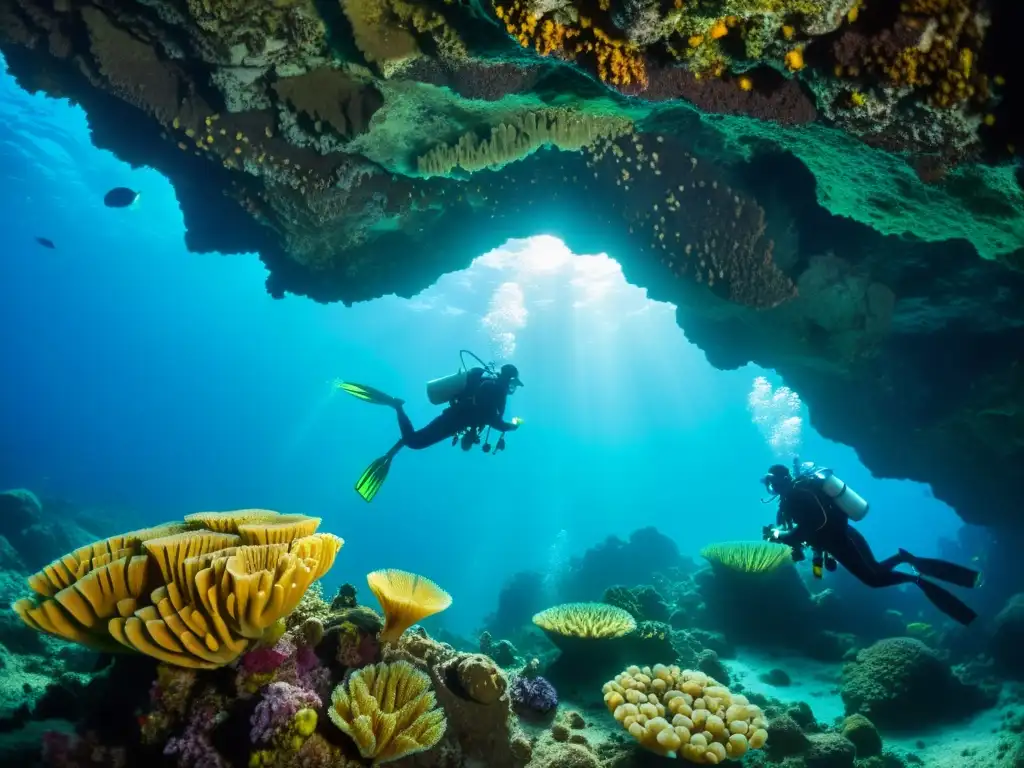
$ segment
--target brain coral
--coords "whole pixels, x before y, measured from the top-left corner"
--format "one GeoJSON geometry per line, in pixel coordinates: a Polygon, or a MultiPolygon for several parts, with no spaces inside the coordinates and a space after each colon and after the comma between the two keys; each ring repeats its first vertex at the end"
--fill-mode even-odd
{"type": "Polygon", "coordinates": [[[843,670],[841,695],[848,714],[861,713],[881,729],[911,728],[928,725],[938,719],[967,718],[987,703],[980,689],[964,684],[952,672],[948,664],[939,654],[917,639],[903,637],[881,640],[858,654],[855,661],[847,665],[843,670]]]}
{"type": "Polygon", "coordinates": [[[760,708],[752,704],[743,696],[731,694],[729,690],[703,673],[658,664],[652,668],[632,666],[603,686],[605,704],[615,718],[644,748],[664,756],[679,757],[698,764],[718,764],[728,759],[739,759],[750,749],[761,749],[767,740],[767,723],[760,708]],[[670,723],[667,714],[674,715],[670,723]]]}

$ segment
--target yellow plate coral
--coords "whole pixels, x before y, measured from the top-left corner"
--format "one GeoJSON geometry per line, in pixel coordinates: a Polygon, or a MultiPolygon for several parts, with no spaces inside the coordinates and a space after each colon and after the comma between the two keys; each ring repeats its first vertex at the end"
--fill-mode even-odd
{"type": "Polygon", "coordinates": [[[186,518],[186,524],[176,523],[117,536],[76,550],[28,578],[29,585],[40,597],[20,600],[13,607],[24,622],[33,628],[89,646],[108,650],[135,650],[180,667],[215,668],[232,662],[294,610],[310,585],[330,568],[343,541],[334,535],[314,533],[320,519],[296,515],[285,516],[266,510],[244,510],[236,512],[204,513],[186,518]],[[245,540],[264,543],[245,545],[245,540]],[[202,528],[205,521],[214,529],[202,528]]]}

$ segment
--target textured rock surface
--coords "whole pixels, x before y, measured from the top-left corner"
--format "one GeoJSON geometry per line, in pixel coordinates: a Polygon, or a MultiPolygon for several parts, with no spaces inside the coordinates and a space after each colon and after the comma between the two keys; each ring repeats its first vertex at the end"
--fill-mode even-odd
{"type": "Polygon", "coordinates": [[[642,0],[600,2],[345,0],[339,3],[178,0],[10,0],[0,5],[0,50],[22,86],[78,101],[89,115],[95,143],[131,163],[158,168],[175,184],[193,251],[258,251],[269,268],[270,294],[303,293],[321,301],[361,301],[389,293],[409,296],[508,238],[549,231],[578,252],[611,252],[653,298],[677,304],[679,324],[720,368],[754,362],[779,370],[810,406],[819,432],[854,446],[875,474],[926,481],[968,521],[1021,529],[1014,478],[1024,458],[1024,376],[1017,360],[1024,345],[1024,199],[1010,159],[1024,144],[1019,122],[1022,84],[1012,77],[1024,5],[994,2],[989,18],[974,0],[912,0],[892,14],[875,2],[801,0],[792,19],[761,0],[722,0],[714,14],[642,0]]]}
{"type": "Polygon", "coordinates": [[[861,714],[882,729],[909,729],[945,721],[965,720],[995,702],[981,689],[961,682],[952,672],[947,661],[917,639],[903,637],[883,640],[858,653],[856,660],[844,666],[841,693],[848,715],[861,714]]]}

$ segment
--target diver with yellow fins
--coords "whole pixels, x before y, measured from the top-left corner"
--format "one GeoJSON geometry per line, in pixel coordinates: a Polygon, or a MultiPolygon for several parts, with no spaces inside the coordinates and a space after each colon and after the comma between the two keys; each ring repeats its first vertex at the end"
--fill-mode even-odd
{"type": "Polygon", "coordinates": [[[481,433],[486,428],[482,449],[487,454],[493,450],[489,440],[491,429],[501,433],[493,449],[496,454],[505,448],[505,433],[515,431],[522,422],[518,417],[506,422],[504,418],[507,398],[523,385],[515,365],[506,364],[497,369],[467,350],[460,350],[460,369],[455,373],[426,383],[428,399],[434,405],[448,404],[446,408],[428,424],[419,430],[415,429],[404,411],[404,402],[372,387],[349,382],[338,382],[338,388],[365,402],[391,407],[396,411],[401,437],[387,453],[372,462],[356,483],[355,489],[366,502],[372,501],[385,481],[394,457],[404,446],[415,450],[427,448],[447,439],[467,450],[482,442],[481,433]],[[466,354],[475,359],[481,366],[469,368],[465,362],[466,354]]]}
{"type": "Polygon", "coordinates": [[[829,469],[794,459],[794,474],[784,465],[773,465],[761,481],[779,503],[776,525],[763,528],[763,538],[793,547],[793,561],[804,560],[803,546],[812,547],[814,576],[821,579],[822,569],[834,571],[838,563],[866,586],[877,588],[914,583],[938,610],[963,625],[969,625],[978,614],[949,591],[922,577],[926,576],[966,588],[977,587],[981,578],[978,571],[947,561],[915,556],[903,549],[885,560],[877,561],[865,537],[849,523],[864,520],[869,508],[868,503],[829,469]],[[917,573],[900,572],[895,567],[906,564],[917,573]]]}

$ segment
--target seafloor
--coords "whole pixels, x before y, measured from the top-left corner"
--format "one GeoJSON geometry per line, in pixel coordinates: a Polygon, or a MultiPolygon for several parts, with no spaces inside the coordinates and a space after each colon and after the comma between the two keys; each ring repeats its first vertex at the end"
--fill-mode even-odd
{"type": "MultiPolygon", "coordinates": [[[[964,629],[932,613],[916,590],[869,590],[838,572],[816,581],[794,564],[788,547],[762,542],[722,542],[706,547],[696,563],[652,527],[635,531],[626,542],[613,537],[569,561],[554,579],[524,571],[508,581],[477,637],[461,637],[444,629],[444,610],[457,598],[424,577],[393,570],[371,572],[365,586],[343,585],[328,601],[319,582],[345,554],[342,540],[320,529],[320,519],[259,510],[196,514],[153,528],[111,535],[102,513],[12,490],[0,495],[2,598],[14,602],[0,625],[0,764],[57,768],[146,765],[191,768],[291,766],[352,768],[388,764],[401,768],[570,768],[742,763],[800,768],[1020,768],[1024,763],[1024,596],[1003,585],[1004,608],[964,629]]],[[[946,556],[963,561],[973,542],[945,542],[946,556]]]]}

